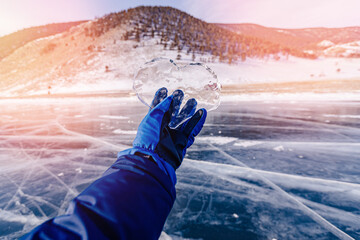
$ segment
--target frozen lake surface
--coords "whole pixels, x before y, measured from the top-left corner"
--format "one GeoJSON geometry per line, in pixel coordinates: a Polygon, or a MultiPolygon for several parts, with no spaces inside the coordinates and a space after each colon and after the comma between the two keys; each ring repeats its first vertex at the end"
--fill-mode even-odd
{"type": "MultiPolygon", "coordinates": [[[[210,113],[203,131],[189,150],[182,165],[178,171],[177,200],[163,230],[172,238],[213,239],[360,239],[360,102],[284,102],[259,101],[249,102],[225,102],[215,111],[210,113]]],[[[0,238],[10,239],[17,238],[47,219],[64,213],[70,200],[104,172],[116,159],[117,152],[130,147],[138,125],[147,109],[138,102],[116,98],[76,99],[0,100],[0,238]]]]}

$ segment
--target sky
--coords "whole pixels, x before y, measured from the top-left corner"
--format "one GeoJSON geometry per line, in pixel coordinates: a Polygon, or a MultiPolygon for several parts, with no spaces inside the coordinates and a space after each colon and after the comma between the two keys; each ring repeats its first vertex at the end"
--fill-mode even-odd
{"type": "Polygon", "coordinates": [[[111,12],[115,12],[141,5],[152,5],[171,6],[177,8],[205,21],[209,22],[224,23],[254,23],[269,27],[288,28],[323,27],[335,27],[360,26],[360,0],[156,0],[152,1],[148,0],[0,0],[0,36],[2,36],[21,29],[33,26],[37,26],[51,23],[81,20],[88,20],[99,17],[111,12]]]}

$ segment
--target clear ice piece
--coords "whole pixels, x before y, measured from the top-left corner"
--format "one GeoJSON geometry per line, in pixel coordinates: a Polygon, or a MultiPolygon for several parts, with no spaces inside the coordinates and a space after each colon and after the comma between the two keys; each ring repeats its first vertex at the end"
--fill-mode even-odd
{"type": "Polygon", "coordinates": [[[165,58],[156,58],[146,63],[140,67],[134,77],[133,88],[141,102],[150,107],[155,94],[158,89],[165,87],[168,89],[168,95],[172,94],[175,90],[179,89],[184,92],[184,99],[181,108],[190,98],[195,98],[197,102],[197,109],[204,108],[208,111],[216,110],[220,103],[220,98],[221,86],[215,73],[207,66],[201,63],[190,63],[177,65],[173,60],[165,58]]]}

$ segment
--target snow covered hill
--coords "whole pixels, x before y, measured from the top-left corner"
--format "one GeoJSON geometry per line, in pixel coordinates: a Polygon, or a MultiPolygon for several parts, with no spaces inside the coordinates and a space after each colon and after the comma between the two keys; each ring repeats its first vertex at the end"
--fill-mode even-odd
{"type": "Polygon", "coordinates": [[[164,7],[140,7],[118,13],[114,13],[95,20],[86,22],[73,27],[67,31],[32,41],[19,48],[11,54],[0,61],[0,97],[12,97],[40,95],[67,94],[129,92],[132,86],[132,79],[137,69],[145,62],[157,57],[167,57],[179,62],[199,61],[204,62],[216,72],[221,83],[225,85],[239,85],[259,83],[305,81],[336,79],[345,79],[360,80],[360,58],[341,59],[335,58],[321,58],[314,60],[291,56],[297,50],[286,49],[278,45],[253,37],[246,37],[204,22],[176,9],[164,7]]]}
{"type": "Polygon", "coordinates": [[[360,40],[360,26],[337,28],[314,28],[292,29],[272,28],[254,24],[245,23],[241,24],[216,24],[219,26],[234,32],[245,35],[261,38],[265,38],[272,42],[280,44],[289,47],[301,50],[313,50],[311,51],[321,50],[324,46],[324,44],[329,44],[330,42],[336,45],[339,44],[344,44],[360,40]]]}
{"type": "Polygon", "coordinates": [[[360,56],[360,41],[355,41],[353,42],[349,42],[349,43],[333,45],[327,46],[327,47],[324,51],[324,55],[334,57],[346,57],[359,58],[360,56]]]}
{"type": "Polygon", "coordinates": [[[19,96],[34,95],[52,93],[58,93],[100,91],[115,89],[127,89],[131,88],[132,77],[136,69],[145,61],[161,55],[162,49],[161,45],[156,45],[156,40],[152,40],[141,43],[140,48],[138,43],[120,40],[125,31],[123,26],[118,27],[97,38],[92,38],[85,36],[84,31],[85,27],[92,24],[92,21],[73,28],[69,31],[49,37],[36,40],[27,44],[0,62],[1,96],[19,96]]]}
{"type": "Polygon", "coordinates": [[[4,36],[0,38],[0,60],[14,52],[15,50],[29,42],[37,39],[49,36],[69,30],[72,26],[73,27],[86,21],[79,21],[75,22],[57,23],[40,26],[27,28],[4,36]]]}

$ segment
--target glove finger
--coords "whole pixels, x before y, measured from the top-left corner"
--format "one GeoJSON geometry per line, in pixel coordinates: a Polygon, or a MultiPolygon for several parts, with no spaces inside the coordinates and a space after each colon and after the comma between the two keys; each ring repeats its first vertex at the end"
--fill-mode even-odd
{"type": "Polygon", "coordinates": [[[162,101],[167,97],[168,90],[164,87],[163,87],[159,89],[158,89],[154,96],[154,98],[151,104],[150,109],[151,110],[155,107],[162,101]]]}
{"type": "Polygon", "coordinates": [[[182,101],[184,97],[184,94],[182,90],[175,90],[172,95],[173,96],[173,100],[169,109],[169,113],[171,117],[169,118],[171,119],[168,123],[172,122],[176,117],[178,115],[182,101]]]}
{"type": "Polygon", "coordinates": [[[171,105],[173,99],[173,95],[170,95],[155,107],[147,114],[139,125],[137,134],[133,143],[133,146],[135,146],[154,150],[156,146],[160,140],[160,134],[165,126],[164,122],[168,124],[170,120],[169,109],[171,105]]]}
{"type": "MultiPolygon", "coordinates": [[[[155,116],[156,115],[161,118],[170,111],[172,111],[171,108],[172,108],[173,96],[171,95],[167,97],[153,108],[149,113],[148,115],[151,117],[155,116]]],[[[169,120],[170,122],[170,117],[169,120]]]]}
{"type": "Polygon", "coordinates": [[[182,128],[183,133],[188,137],[193,138],[199,134],[204,124],[206,119],[207,113],[206,109],[203,108],[199,110],[186,122],[185,122],[183,127],[182,128]]]}
{"type": "Polygon", "coordinates": [[[192,116],[195,112],[197,104],[197,101],[193,98],[192,98],[188,100],[185,105],[182,109],[179,114],[172,119],[169,125],[172,128],[174,128],[180,123],[186,119],[192,116]]]}

